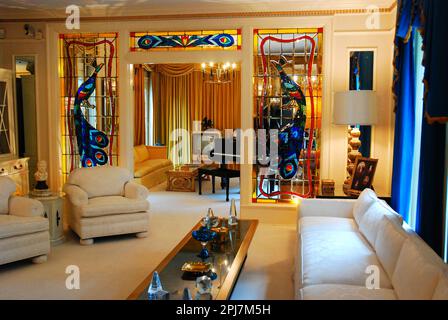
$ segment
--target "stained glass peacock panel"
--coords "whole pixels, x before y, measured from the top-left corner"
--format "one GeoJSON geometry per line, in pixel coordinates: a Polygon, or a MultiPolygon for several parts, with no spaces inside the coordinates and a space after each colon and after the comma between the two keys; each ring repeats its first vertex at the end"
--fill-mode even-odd
{"type": "MultiPolygon", "coordinates": [[[[79,140],[79,131],[75,120],[76,111],[79,106],[80,114],[95,131],[104,132],[107,144],[101,143],[99,145],[105,157],[101,159],[111,165],[117,165],[119,156],[118,126],[119,120],[118,97],[118,58],[117,54],[118,48],[118,33],[83,33],[81,34],[61,34],[59,38],[59,77],[60,81],[61,149],[62,183],[64,183],[69,173],[76,168],[83,166],[89,166],[89,162],[83,161],[79,140]],[[77,101],[81,93],[80,88],[84,88],[90,81],[94,88],[85,96],[85,100],[78,105],[77,101]]],[[[92,137],[96,140],[102,135],[98,133],[92,137]]],[[[102,164],[101,160],[98,164],[102,164]]]]}

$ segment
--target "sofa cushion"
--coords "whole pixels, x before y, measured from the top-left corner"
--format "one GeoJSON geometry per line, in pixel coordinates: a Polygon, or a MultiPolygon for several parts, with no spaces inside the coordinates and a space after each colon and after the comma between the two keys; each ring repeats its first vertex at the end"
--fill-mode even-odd
{"type": "Polygon", "coordinates": [[[391,278],[394,272],[397,261],[404,242],[407,238],[407,234],[403,228],[395,223],[386,215],[382,219],[380,222],[380,227],[376,239],[374,248],[377,254],[377,256],[388,275],[391,278]]]}
{"type": "Polygon", "coordinates": [[[432,299],[440,276],[442,272],[442,261],[427,245],[416,239],[416,236],[411,236],[404,243],[398,259],[397,264],[392,277],[392,282],[396,293],[399,299],[404,300],[427,300],[432,299]]]}
{"type": "Polygon", "coordinates": [[[33,216],[35,217],[23,217],[8,215],[0,215],[0,239],[8,238],[10,237],[28,234],[49,230],[49,224],[48,219],[41,217],[33,216]]]}
{"type": "Polygon", "coordinates": [[[352,219],[346,218],[328,217],[310,216],[299,219],[298,230],[299,233],[319,231],[347,231],[352,232],[357,231],[357,227],[355,221],[352,219]]]}
{"type": "Polygon", "coordinates": [[[320,232],[306,232],[300,235],[301,239],[301,246],[302,280],[301,282],[303,286],[322,284],[343,284],[350,285],[365,286],[369,275],[365,272],[368,266],[375,265],[379,267],[380,271],[380,288],[392,288],[389,278],[383,269],[373,250],[362,236],[357,232],[318,231],[320,232]]]}
{"type": "Polygon", "coordinates": [[[143,177],[149,173],[153,172],[164,167],[169,167],[173,166],[171,160],[167,159],[150,159],[152,160],[148,160],[138,163],[136,163],[134,169],[134,176],[135,178],[139,178],[143,177]]]}
{"type": "Polygon", "coordinates": [[[401,216],[394,211],[382,200],[379,200],[374,202],[364,214],[361,219],[358,223],[360,232],[364,235],[371,245],[374,248],[377,235],[381,227],[381,221],[384,216],[388,216],[391,222],[395,223],[399,226],[401,226],[403,221],[401,216]]]}
{"type": "Polygon", "coordinates": [[[372,204],[378,199],[376,194],[375,193],[375,192],[370,189],[364,189],[358,198],[355,202],[353,208],[353,215],[358,225],[359,225],[362,218],[372,204]]]}
{"type": "Polygon", "coordinates": [[[87,193],[89,198],[105,196],[122,196],[124,193],[124,184],[132,179],[131,174],[127,169],[118,167],[104,166],[98,166],[93,168],[80,168],[73,171],[69,176],[68,183],[73,185],[77,185],[87,193]]]}
{"type": "Polygon", "coordinates": [[[16,186],[15,182],[11,179],[7,177],[0,177],[0,214],[8,214],[9,210],[9,208],[8,204],[9,198],[16,190],[16,186]]]}
{"type": "Polygon", "coordinates": [[[87,205],[83,205],[79,210],[82,217],[94,217],[110,215],[143,212],[149,209],[149,202],[146,200],[141,200],[131,199],[119,196],[105,196],[103,197],[91,198],[87,205]]]}
{"type": "Polygon", "coordinates": [[[146,146],[144,145],[134,146],[134,162],[137,163],[143,162],[149,158],[149,152],[146,146]]]}
{"type": "Polygon", "coordinates": [[[435,292],[433,296],[433,300],[448,300],[448,273],[446,270],[445,272],[440,278],[438,282],[438,284],[435,290],[435,292]]]}
{"type": "Polygon", "coordinates": [[[315,285],[306,287],[301,290],[301,298],[304,300],[396,300],[397,298],[393,290],[391,289],[368,289],[364,286],[358,286],[335,284],[324,284],[320,285],[315,285]]]}

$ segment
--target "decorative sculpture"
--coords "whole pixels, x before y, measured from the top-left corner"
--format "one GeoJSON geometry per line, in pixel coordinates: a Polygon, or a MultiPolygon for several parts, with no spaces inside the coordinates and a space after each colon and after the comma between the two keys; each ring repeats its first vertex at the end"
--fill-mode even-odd
{"type": "Polygon", "coordinates": [[[183,296],[182,300],[193,300],[192,297],[190,289],[186,287],[187,288],[184,288],[183,292],[183,296]]]}
{"type": "Polygon", "coordinates": [[[151,300],[169,300],[169,292],[165,291],[162,286],[161,283],[160,278],[157,271],[156,270],[153,274],[152,278],[151,283],[148,289],[148,299],[151,300]]]}
{"type": "Polygon", "coordinates": [[[209,208],[206,216],[201,221],[202,226],[197,230],[192,231],[192,237],[197,241],[201,242],[202,248],[198,256],[203,260],[205,260],[210,257],[207,247],[207,242],[211,241],[217,237],[217,233],[211,230],[211,228],[216,227],[219,223],[219,218],[214,216],[213,209],[209,208]]]}
{"type": "Polygon", "coordinates": [[[202,260],[206,260],[210,256],[209,252],[207,248],[207,243],[212,240],[217,236],[217,233],[204,226],[203,226],[199,228],[199,229],[192,232],[192,237],[196,240],[200,242],[201,242],[202,248],[199,254],[198,255],[202,260]]]}
{"type": "Polygon", "coordinates": [[[75,97],[74,108],[74,120],[79,154],[81,157],[81,165],[84,167],[91,167],[99,165],[105,165],[108,161],[108,157],[106,153],[102,148],[106,148],[109,144],[109,140],[106,134],[93,127],[85,118],[80,107],[95,108],[88,101],[89,98],[95,90],[97,74],[105,64],[102,63],[97,66],[95,61],[93,64],[95,70],[91,76],[79,87],[75,97]]]}
{"type": "Polygon", "coordinates": [[[35,188],[34,189],[32,193],[34,196],[43,197],[49,196],[51,195],[51,191],[50,191],[46,181],[47,181],[48,176],[47,169],[47,165],[46,161],[42,160],[40,160],[37,164],[37,170],[34,175],[36,182],[35,188]]]}
{"type": "Polygon", "coordinates": [[[229,210],[228,224],[229,226],[233,226],[238,225],[238,221],[236,208],[235,199],[232,199],[231,201],[230,212],[229,210]]]}

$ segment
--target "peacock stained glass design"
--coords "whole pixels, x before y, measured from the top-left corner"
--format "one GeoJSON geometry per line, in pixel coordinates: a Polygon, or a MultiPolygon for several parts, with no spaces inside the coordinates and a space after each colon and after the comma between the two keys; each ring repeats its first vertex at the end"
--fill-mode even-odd
{"type": "Polygon", "coordinates": [[[130,51],[162,50],[232,50],[237,50],[241,49],[241,29],[233,29],[231,30],[209,31],[162,32],[152,32],[148,33],[140,32],[131,32],[130,37],[130,51]]]}
{"type": "Polygon", "coordinates": [[[309,29],[284,29],[254,30],[254,128],[258,130],[258,156],[265,154],[269,162],[259,160],[253,169],[253,202],[292,202],[298,197],[311,197],[315,196],[319,183],[320,132],[321,124],[322,89],[322,64],[323,28],[311,28],[309,29]],[[277,153],[272,151],[274,146],[277,153]]]}
{"type": "Polygon", "coordinates": [[[74,118],[75,130],[79,154],[81,157],[81,165],[84,167],[93,167],[99,165],[105,165],[108,161],[107,153],[103,149],[109,145],[109,140],[105,133],[100,131],[95,128],[87,121],[82,112],[81,107],[83,106],[94,109],[95,107],[88,102],[88,100],[95,90],[97,74],[105,64],[102,63],[97,65],[95,59],[92,64],[95,69],[91,76],[78,88],[75,99],[74,106],[74,118]]]}
{"type": "Polygon", "coordinates": [[[118,52],[117,33],[84,33],[80,34],[61,34],[59,38],[59,72],[61,96],[60,112],[61,118],[61,151],[62,183],[64,183],[69,173],[73,170],[82,166],[86,167],[105,164],[118,165],[119,152],[118,129],[119,116],[118,109],[118,52]]]}

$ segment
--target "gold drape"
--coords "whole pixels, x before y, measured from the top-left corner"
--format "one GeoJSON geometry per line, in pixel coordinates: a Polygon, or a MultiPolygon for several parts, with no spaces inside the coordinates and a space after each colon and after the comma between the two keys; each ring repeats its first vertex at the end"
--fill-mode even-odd
{"type": "Polygon", "coordinates": [[[155,141],[168,146],[170,159],[176,164],[189,162],[191,157],[191,131],[193,127],[193,121],[201,121],[205,117],[213,120],[215,128],[220,130],[240,128],[241,100],[241,83],[239,70],[231,73],[232,82],[218,84],[204,82],[200,67],[190,64],[172,64],[170,65],[153,65],[152,79],[154,124],[153,129],[155,141]],[[176,129],[186,129],[189,135],[180,141],[173,141],[173,135],[176,129]]]}
{"type": "Polygon", "coordinates": [[[134,103],[135,107],[134,112],[134,145],[140,145],[145,144],[145,82],[145,73],[144,68],[140,65],[135,65],[134,70],[134,103]]]}
{"type": "Polygon", "coordinates": [[[236,71],[230,75],[232,82],[218,84],[214,83],[204,83],[203,94],[202,116],[195,119],[201,119],[205,117],[214,121],[214,127],[220,130],[240,128],[241,110],[241,91],[240,72],[236,71]]]}

